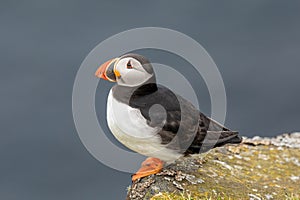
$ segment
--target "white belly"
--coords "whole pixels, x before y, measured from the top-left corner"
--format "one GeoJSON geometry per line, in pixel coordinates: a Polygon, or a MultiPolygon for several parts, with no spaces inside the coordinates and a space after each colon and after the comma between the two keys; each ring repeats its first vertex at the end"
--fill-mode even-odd
{"type": "Polygon", "coordinates": [[[114,99],[111,90],[108,97],[107,106],[107,119],[108,125],[113,135],[123,144],[130,149],[146,156],[159,158],[167,162],[172,162],[182,155],[173,150],[166,148],[166,146],[161,144],[161,137],[157,134],[160,130],[160,128],[153,128],[147,125],[146,119],[141,115],[140,110],[131,107],[114,99]]]}

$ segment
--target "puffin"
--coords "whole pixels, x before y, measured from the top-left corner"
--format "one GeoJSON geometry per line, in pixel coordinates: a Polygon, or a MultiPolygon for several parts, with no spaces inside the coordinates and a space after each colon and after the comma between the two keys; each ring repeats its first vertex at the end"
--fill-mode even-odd
{"type": "Polygon", "coordinates": [[[132,53],[128,53],[119,57],[111,59],[101,65],[95,72],[95,76],[104,80],[117,83],[110,90],[107,99],[107,123],[110,130],[116,139],[128,148],[138,153],[149,157],[143,161],[140,168],[132,177],[133,182],[147,176],[158,173],[168,164],[172,163],[177,159],[183,156],[205,152],[212,148],[224,145],[228,143],[240,143],[242,140],[237,131],[232,131],[214,120],[208,117],[201,112],[189,101],[164,86],[160,85],[156,82],[156,78],[153,67],[148,59],[144,56],[132,53]]]}

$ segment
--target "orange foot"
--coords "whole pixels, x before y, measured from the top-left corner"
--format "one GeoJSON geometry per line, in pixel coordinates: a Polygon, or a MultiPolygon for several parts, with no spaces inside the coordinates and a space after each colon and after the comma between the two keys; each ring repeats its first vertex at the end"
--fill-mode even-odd
{"type": "Polygon", "coordinates": [[[132,175],[132,181],[136,181],[136,180],[150,175],[155,174],[161,171],[163,167],[164,163],[160,159],[151,157],[149,157],[144,161],[142,162],[141,167],[136,173],[132,175]]]}

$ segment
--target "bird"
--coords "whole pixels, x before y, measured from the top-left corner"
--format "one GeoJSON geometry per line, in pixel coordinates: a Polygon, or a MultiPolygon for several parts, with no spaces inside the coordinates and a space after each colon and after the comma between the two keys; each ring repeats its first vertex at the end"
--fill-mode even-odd
{"type": "Polygon", "coordinates": [[[228,143],[240,143],[242,139],[237,131],[232,131],[199,111],[194,105],[184,98],[170,90],[170,89],[157,83],[155,73],[152,64],[145,56],[133,53],[130,53],[111,59],[101,65],[95,72],[95,76],[104,80],[117,83],[110,90],[107,98],[106,117],[109,129],[116,139],[128,148],[149,158],[143,161],[140,168],[132,177],[133,182],[144,177],[160,172],[165,165],[173,162],[182,156],[208,151],[209,148],[221,146],[228,143]]]}

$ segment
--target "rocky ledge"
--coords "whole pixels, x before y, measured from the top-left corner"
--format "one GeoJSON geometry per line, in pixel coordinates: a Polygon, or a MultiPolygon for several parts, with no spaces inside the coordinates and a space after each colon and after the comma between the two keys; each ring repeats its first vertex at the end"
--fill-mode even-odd
{"type": "Polygon", "coordinates": [[[140,179],[132,184],[128,190],[127,200],[138,200],[142,199],[161,200],[188,200],[207,199],[211,200],[216,199],[249,199],[253,200],[274,199],[283,199],[300,200],[300,133],[293,133],[291,134],[285,134],[272,138],[264,138],[260,137],[248,138],[243,138],[243,142],[238,145],[227,145],[213,149],[206,153],[189,156],[178,159],[175,163],[166,167],[161,173],[140,179]]]}

